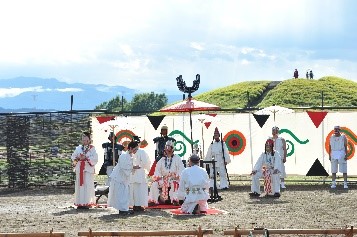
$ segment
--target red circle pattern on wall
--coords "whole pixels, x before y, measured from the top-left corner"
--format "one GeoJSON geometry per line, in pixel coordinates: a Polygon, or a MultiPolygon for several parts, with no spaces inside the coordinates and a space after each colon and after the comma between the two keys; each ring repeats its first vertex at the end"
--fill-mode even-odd
{"type": "Polygon", "coordinates": [[[246,139],[244,135],[240,132],[236,130],[232,130],[225,135],[223,139],[225,142],[227,146],[230,155],[238,155],[242,153],[245,149],[246,145],[246,139]]]}

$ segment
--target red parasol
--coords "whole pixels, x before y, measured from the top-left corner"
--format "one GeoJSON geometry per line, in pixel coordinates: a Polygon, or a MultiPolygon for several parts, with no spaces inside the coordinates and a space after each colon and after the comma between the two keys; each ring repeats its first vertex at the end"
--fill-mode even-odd
{"type": "MultiPolygon", "coordinates": [[[[209,111],[220,110],[219,106],[200,101],[196,100],[192,98],[189,98],[181,102],[171,105],[160,110],[160,112],[189,112],[190,118],[191,139],[191,141],[193,141],[192,134],[192,112],[195,111],[209,111]]],[[[191,147],[193,152],[193,146],[191,142],[191,147]]]]}

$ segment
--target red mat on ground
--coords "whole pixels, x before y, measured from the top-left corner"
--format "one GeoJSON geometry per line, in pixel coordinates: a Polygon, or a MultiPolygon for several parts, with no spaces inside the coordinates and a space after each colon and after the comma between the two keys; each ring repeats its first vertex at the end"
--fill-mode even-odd
{"type": "Polygon", "coordinates": [[[146,207],[146,209],[177,209],[181,207],[182,206],[168,205],[164,204],[160,204],[158,205],[146,207]]]}
{"type": "MultiPolygon", "coordinates": [[[[225,211],[212,208],[209,208],[206,213],[197,214],[200,215],[211,215],[222,214],[226,213],[225,211]]],[[[195,215],[193,214],[183,213],[180,208],[175,210],[170,210],[171,213],[175,215],[195,215]]]]}

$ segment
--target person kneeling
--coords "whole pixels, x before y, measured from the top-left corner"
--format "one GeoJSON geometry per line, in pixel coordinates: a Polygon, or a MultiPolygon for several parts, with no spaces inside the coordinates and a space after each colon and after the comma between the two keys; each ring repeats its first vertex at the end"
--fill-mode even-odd
{"type": "Polygon", "coordinates": [[[195,214],[206,213],[208,206],[207,200],[209,199],[209,193],[208,195],[210,181],[206,170],[199,166],[200,158],[194,154],[190,156],[189,162],[189,166],[182,171],[181,176],[178,193],[178,198],[184,201],[181,207],[181,211],[185,213],[195,214]]]}
{"type": "Polygon", "coordinates": [[[263,177],[264,179],[264,190],[267,196],[272,195],[275,197],[280,197],[280,178],[279,176],[281,164],[281,159],[279,153],[274,151],[274,142],[272,139],[268,139],[265,144],[265,152],[262,153],[258,159],[251,173],[252,176],[251,193],[248,194],[253,197],[260,197],[260,178],[263,177]]]}

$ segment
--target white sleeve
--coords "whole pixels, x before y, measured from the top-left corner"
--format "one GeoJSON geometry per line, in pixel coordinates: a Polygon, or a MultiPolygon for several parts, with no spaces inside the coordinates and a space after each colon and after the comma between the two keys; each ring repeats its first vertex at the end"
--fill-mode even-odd
{"type": "Polygon", "coordinates": [[[262,153],[256,162],[255,167],[254,165],[253,172],[254,170],[257,171],[262,169],[262,167],[263,161],[265,153],[262,153]]]}

